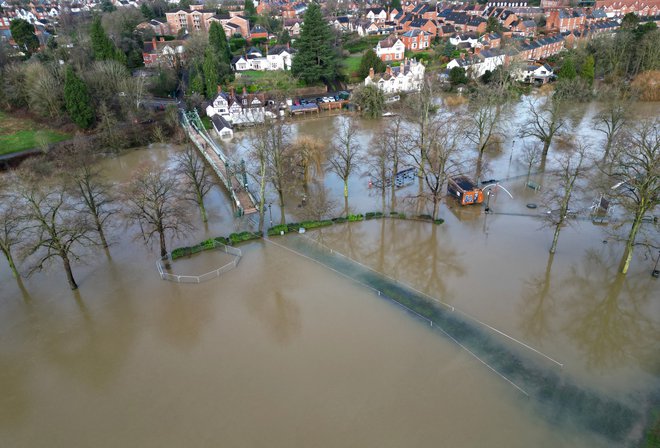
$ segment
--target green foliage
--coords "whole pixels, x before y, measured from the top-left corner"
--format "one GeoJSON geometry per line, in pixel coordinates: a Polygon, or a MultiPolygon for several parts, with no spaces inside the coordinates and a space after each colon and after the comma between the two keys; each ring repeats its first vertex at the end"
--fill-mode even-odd
{"type": "Polygon", "coordinates": [[[211,23],[209,30],[209,45],[217,59],[218,63],[223,63],[230,64],[232,55],[229,44],[227,41],[225,33],[220,24],[215,21],[211,23]]]}
{"type": "Polygon", "coordinates": [[[382,116],[383,110],[385,105],[383,92],[374,84],[372,84],[356,89],[353,94],[353,102],[359,106],[365,116],[369,118],[377,118],[382,116]]]}
{"type": "Polygon", "coordinates": [[[582,66],[580,73],[580,77],[586,81],[590,86],[593,84],[595,75],[595,61],[593,55],[588,55],[585,59],[582,66]]]}
{"type": "Polygon", "coordinates": [[[126,64],[126,57],[124,53],[115,47],[114,43],[112,41],[107,35],[101,23],[100,18],[96,18],[92,23],[90,31],[90,36],[92,48],[92,52],[95,60],[99,61],[102,60],[115,60],[124,64],[126,64]]]}
{"type": "Polygon", "coordinates": [[[300,36],[296,43],[298,51],[292,62],[292,73],[302,79],[308,84],[313,84],[319,81],[333,81],[339,76],[338,69],[337,57],[331,45],[332,35],[329,24],[323,17],[319,5],[311,2],[304,16],[304,20],[300,36]]]}
{"type": "Polygon", "coordinates": [[[347,220],[347,218],[343,217],[337,217],[332,219],[332,221],[335,223],[345,223],[347,220]]]}
{"type": "Polygon", "coordinates": [[[218,62],[217,57],[211,46],[206,49],[203,67],[203,71],[207,98],[212,98],[215,94],[219,83],[218,70],[218,62]]]}
{"type": "Polygon", "coordinates": [[[194,72],[191,76],[190,89],[192,93],[196,93],[204,96],[205,88],[204,80],[202,72],[198,70],[194,70],[194,72]]]}
{"type": "Polygon", "coordinates": [[[281,232],[284,232],[285,234],[289,232],[289,228],[288,225],[284,224],[285,225],[279,225],[269,228],[267,232],[268,236],[276,236],[281,235],[281,232]]]}
{"type": "Polygon", "coordinates": [[[577,73],[574,61],[572,56],[568,55],[564,59],[563,63],[561,67],[557,72],[558,79],[563,79],[572,80],[577,77],[577,73]]]}
{"type": "Polygon", "coordinates": [[[361,214],[349,214],[347,217],[347,221],[350,222],[364,221],[364,216],[361,214]]]}
{"type": "Polygon", "coordinates": [[[238,52],[247,46],[247,42],[244,38],[240,37],[232,37],[229,41],[230,50],[235,53],[236,52],[238,52]]]}
{"type": "Polygon", "coordinates": [[[67,66],[65,78],[64,91],[64,96],[66,111],[72,121],[81,128],[86,129],[90,127],[94,121],[94,112],[92,108],[91,101],[86,84],[75,74],[71,66],[67,66]]]}
{"type": "Polygon", "coordinates": [[[229,235],[229,240],[232,245],[247,241],[258,239],[262,237],[262,235],[258,233],[254,232],[245,231],[238,233],[233,233],[229,235]]]}
{"type": "Polygon", "coordinates": [[[626,30],[631,30],[637,28],[638,24],[639,24],[639,20],[638,16],[631,12],[626,14],[621,21],[621,29],[626,30]]]}
{"type": "Polygon", "coordinates": [[[390,5],[392,9],[396,9],[397,11],[401,12],[402,10],[401,0],[392,0],[390,5]]]}
{"type": "Polygon", "coordinates": [[[280,34],[278,38],[278,43],[284,45],[288,44],[291,42],[291,38],[289,34],[288,30],[284,29],[280,34]]]}
{"type": "Polygon", "coordinates": [[[116,8],[110,0],[103,0],[101,3],[101,9],[102,11],[107,13],[112,12],[116,10],[116,8]]]}
{"type": "Polygon", "coordinates": [[[468,79],[466,73],[464,69],[460,67],[453,67],[449,72],[449,79],[450,83],[454,86],[468,83],[468,79]]]}
{"type": "Polygon", "coordinates": [[[372,67],[375,73],[381,73],[385,71],[386,66],[384,62],[377,56],[373,49],[369,48],[363,55],[360,61],[360,65],[358,71],[358,75],[360,79],[364,80],[369,74],[372,67]]]}
{"type": "Polygon", "coordinates": [[[439,225],[443,223],[444,223],[444,219],[440,219],[442,218],[434,220],[434,224],[439,225]]]}
{"type": "Polygon", "coordinates": [[[34,26],[25,20],[21,19],[15,19],[10,22],[10,31],[13,39],[28,56],[35,52],[39,47],[39,42],[37,37],[34,32],[34,26]]]}
{"type": "Polygon", "coordinates": [[[504,28],[497,18],[493,16],[490,16],[487,21],[487,25],[486,30],[487,33],[500,33],[505,30],[504,29],[504,28]]]}
{"type": "Polygon", "coordinates": [[[142,3],[140,7],[140,10],[145,19],[150,20],[155,18],[156,17],[154,12],[152,8],[146,3],[142,3]]]}
{"type": "Polygon", "coordinates": [[[245,14],[249,17],[253,17],[257,15],[256,7],[255,6],[252,0],[245,0],[244,7],[245,14]]]}
{"type": "Polygon", "coordinates": [[[367,36],[360,38],[355,39],[342,43],[343,50],[347,51],[352,54],[362,52],[368,49],[371,49],[377,45],[378,41],[382,39],[382,36],[367,36]]]}
{"type": "Polygon", "coordinates": [[[378,219],[383,217],[383,213],[381,212],[367,212],[365,215],[365,219],[368,220],[374,219],[378,219]]]}
{"type": "Polygon", "coordinates": [[[433,217],[431,215],[425,214],[421,214],[417,216],[418,219],[427,220],[433,220],[433,217]]]}

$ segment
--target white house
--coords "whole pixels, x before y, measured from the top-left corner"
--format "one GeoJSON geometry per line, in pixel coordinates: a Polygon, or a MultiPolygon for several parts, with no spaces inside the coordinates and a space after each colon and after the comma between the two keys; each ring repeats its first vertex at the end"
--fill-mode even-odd
{"type": "Polygon", "coordinates": [[[259,123],[264,123],[266,114],[265,111],[265,97],[261,94],[248,94],[244,88],[243,93],[239,95],[235,94],[232,90],[229,94],[219,91],[217,96],[211,105],[207,106],[206,111],[207,115],[212,118],[216,115],[220,116],[232,125],[249,125],[259,123]]]}
{"type": "Polygon", "coordinates": [[[257,49],[253,47],[243,56],[238,56],[233,58],[231,64],[235,71],[255,70],[259,71],[282,70],[291,70],[293,56],[295,50],[283,45],[279,45],[268,50],[265,56],[257,49]]]}
{"type": "Polygon", "coordinates": [[[233,138],[233,130],[230,124],[220,115],[215,115],[211,116],[211,121],[214,129],[219,137],[223,139],[229,139],[233,138]]]}
{"type": "Polygon", "coordinates": [[[395,67],[388,66],[386,72],[381,75],[375,75],[371,68],[369,76],[365,78],[365,86],[372,85],[376,85],[383,93],[387,94],[407,92],[421,90],[424,80],[425,67],[422,63],[412,59],[406,60],[399,66],[395,67]]]}
{"type": "Polygon", "coordinates": [[[480,46],[479,39],[476,34],[455,34],[449,38],[449,41],[452,45],[457,46],[461,44],[469,44],[472,48],[480,46]]]}
{"type": "Polygon", "coordinates": [[[535,65],[529,65],[523,68],[516,73],[515,77],[518,81],[528,83],[537,83],[544,84],[550,80],[554,74],[552,68],[546,64],[542,65],[535,65]]]}
{"type": "Polygon", "coordinates": [[[387,11],[383,8],[369,8],[371,9],[367,9],[366,18],[372,21],[379,22],[383,22],[387,20],[388,16],[387,11]]]}
{"type": "Polygon", "coordinates": [[[447,69],[450,70],[455,67],[460,67],[466,70],[467,76],[473,78],[479,78],[487,71],[493,71],[499,66],[504,64],[506,56],[504,52],[496,49],[491,50],[484,50],[477,54],[467,57],[454,59],[447,64],[447,69]]]}
{"type": "Polygon", "coordinates": [[[375,49],[376,54],[381,60],[386,62],[391,61],[398,61],[404,59],[405,47],[404,43],[399,39],[395,37],[391,36],[386,39],[378,42],[377,46],[375,49]]]}

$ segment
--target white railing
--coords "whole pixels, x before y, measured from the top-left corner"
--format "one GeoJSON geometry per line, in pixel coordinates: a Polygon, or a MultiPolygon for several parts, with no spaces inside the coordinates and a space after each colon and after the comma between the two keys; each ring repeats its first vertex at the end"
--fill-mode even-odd
{"type": "Polygon", "coordinates": [[[181,283],[199,283],[219,277],[220,275],[237,267],[242,257],[242,253],[240,249],[225,245],[214,241],[214,250],[220,250],[224,252],[235,256],[233,260],[226,264],[212,271],[199,275],[191,275],[177,274],[166,271],[171,270],[170,266],[173,261],[169,253],[156,262],[157,269],[161,279],[181,283]]]}

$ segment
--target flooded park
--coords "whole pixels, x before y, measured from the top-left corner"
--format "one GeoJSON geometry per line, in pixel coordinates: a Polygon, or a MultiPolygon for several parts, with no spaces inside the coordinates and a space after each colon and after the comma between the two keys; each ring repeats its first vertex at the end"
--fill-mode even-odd
{"type": "MultiPolygon", "coordinates": [[[[146,247],[136,228],[117,217],[108,232],[110,248],[83,253],[73,267],[80,289],[71,291],[58,264],[17,282],[3,259],[0,269],[0,447],[73,446],[116,447],[223,446],[227,447],[356,446],[400,447],[404,446],[611,447],[639,446],[660,408],[660,287],[651,273],[657,252],[636,250],[627,276],[618,273],[624,245],[615,238],[615,225],[589,220],[589,209],[602,192],[583,181],[571,206],[578,216],[562,230],[556,254],[549,254],[554,230],[543,226],[543,195],[552,188],[553,156],[562,151],[561,142],[551,148],[547,172],[529,171],[521,157],[525,142],[517,132],[524,115],[522,104],[511,107],[501,144],[486,153],[485,179],[497,179],[504,189],[488,197],[489,214],[482,205],[466,206],[443,196],[438,214],[442,224],[399,217],[431,212],[429,203],[419,202],[417,181],[382,195],[365,166],[348,179],[350,213],[384,212],[385,218],[346,223],[239,244],[240,264],[216,278],[194,285],[161,280],[156,269],[157,247],[146,247]]],[[[314,204],[332,219],[344,211],[343,181],[326,166],[315,175],[310,190],[287,189],[284,214],[288,223],[307,220],[314,204]]],[[[227,193],[217,185],[207,197],[208,224],[196,217],[196,230],[168,243],[169,249],[244,230],[255,230],[257,215],[236,217],[227,193]]],[[[168,168],[182,145],[154,144],[102,161],[103,173],[111,182],[124,185],[145,162],[168,168]]],[[[336,138],[343,116],[324,116],[292,122],[294,136],[308,135],[329,144],[336,138]]],[[[598,103],[575,106],[568,114],[571,132],[597,149],[603,137],[592,129],[598,103]]],[[[172,262],[176,270],[184,274],[204,273],[231,261],[229,254],[210,251],[172,262]]],[[[367,152],[389,120],[357,120],[359,148],[367,152]]],[[[221,144],[234,160],[249,159],[252,134],[248,130],[221,144]]],[[[266,196],[266,227],[280,222],[279,198],[270,186],[266,196]]],[[[635,113],[657,117],[660,105],[646,102],[635,113]]],[[[658,232],[657,223],[645,222],[644,232],[658,232]]],[[[465,160],[474,157],[472,146],[465,144],[465,160]]]]}

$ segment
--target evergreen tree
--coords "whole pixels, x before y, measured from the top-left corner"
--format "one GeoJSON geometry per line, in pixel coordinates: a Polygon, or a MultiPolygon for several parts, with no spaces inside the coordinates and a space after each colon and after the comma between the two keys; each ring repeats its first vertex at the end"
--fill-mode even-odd
{"type": "Polygon", "coordinates": [[[214,50],[209,46],[206,51],[203,66],[203,72],[205,81],[206,93],[208,98],[212,97],[215,93],[219,82],[218,71],[218,62],[214,50]]]}
{"type": "Polygon", "coordinates": [[[300,37],[297,41],[297,53],[292,62],[292,72],[294,76],[300,76],[308,85],[320,81],[330,81],[336,79],[338,74],[337,57],[331,45],[333,39],[329,25],[323,18],[319,5],[312,2],[305,13],[300,37]]]}
{"type": "Polygon", "coordinates": [[[565,79],[572,80],[577,77],[577,73],[573,59],[571,56],[567,56],[564,61],[560,69],[557,73],[559,79],[565,79]]]}
{"type": "Polygon", "coordinates": [[[220,25],[220,24],[215,21],[211,23],[209,30],[209,45],[213,50],[217,59],[221,63],[225,63],[230,64],[231,60],[231,53],[227,39],[224,30],[220,25]]]}
{"type": "Polygon", "coordinates": [[[584,79],[590,86],[593,84],[595,73],[595,60],[592,55],[588,55],[585,59],[581,68],[580,77],[584,79]]]}
{"type": "Polygon", "coordinates": [[[201,70],[195,69],[193,74],[191,74],[190,89],[192,93],[196,93],[204,96],[205,89],[203,76],[201,70]]]}
{"type": "Polygon", "coordinates": [[[126,57],[124,53],[115,47],[114,43],[112,41],[107,35],[101,23],[100,18],[96,18],[93,22],[90,31],[90,35],[94,59],[98,61],[103,60],[115,60],[124,64],[126,63],[126,57]]]}
{"type": "Polygon", "coordinates": [[[67,66],[65,75],[64,96],[66,110],[71,120],[81,128],[85,129],[90,127],[94,121],[94,113],[92,108],[91,101],[86,84],[75,74],[71,66],[67,66]]]}
{"type": "Polygon", "coordinates": [[[148,20],[154,19],[155,18],[155,14],[153,10],[148,4],[144,3],[142,3],[140,7],[140,10],[143,16],[148,20]]]}
{"type": "Polygon", "coordinates": [[[453,67],[449,72],[449,77],[450,83],[454,86],[461,84],[467,84],[469,80],[466,75],[465,69],[461,67],[453,67]]]}
{"type": "Polygon", "coordinates": [[[402,10],[401,0],[392,0],[390,5],[392,9],[396,9],[397,11],[401,12],[402,10]]]}
{"type": "Polygon", "coordinates": [[[10,29],[11,35],[14,40],[25,53],[29,56],[39,48],[39,42],[34,31],[34,26],[27,21],[22,19],[15,19],[10,22],[10,29]]]}
{"type": "Polygon", "coordinates": [[[385,69],[385,65],[383,61],[378,57],[374,51],[370,48],[363,54],[358,72],[360,79],[366,78],[369,74],[371,68],[373,68],[375,73],[382,73],[385,69]]]}
{"type": "Polygon", "coordinates": [[[253,21],[254,23],[254,17],[256,17],[257,13],[253,0],[245,0],[244,7],[244,9],[245,13],[252,23],[253,21]]]}

